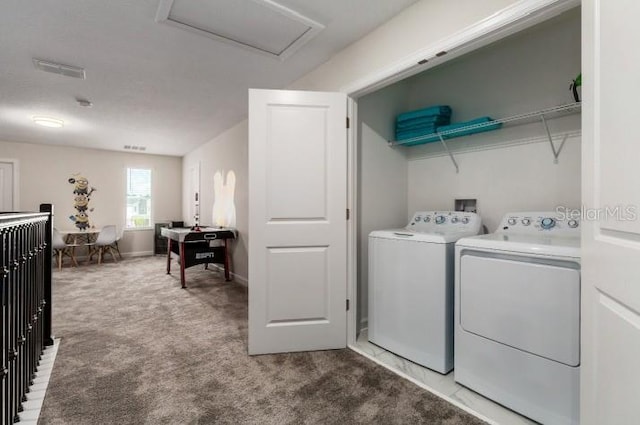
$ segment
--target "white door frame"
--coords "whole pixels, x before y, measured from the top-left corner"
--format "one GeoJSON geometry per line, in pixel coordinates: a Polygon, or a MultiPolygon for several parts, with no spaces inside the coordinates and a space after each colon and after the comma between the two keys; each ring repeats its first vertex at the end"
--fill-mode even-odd
{"type": "Polygon", "coordinates": [[[542,22],[580,5],[581,0],[521,0],[484,19],[450,36],[437,41],[417,51],[413,54],[401,60],[387,65],[358,80],[344,86],[339,91],[346,93],[350,98],[348,111],[351,121],[348,137],[349,148],[348,171],[348,198],[347,203],[351,211],[351,218],[348,222],[348,234],[347,243],[348,261],[347,292],[350,302],[350,307],[347,319],[347,345],[354,345],[357,337],[357,313],[358,303],[357,280],[357,176],[357,99],[365,95],[455,58],[542,22]],[[444,51],[448,53],[444,55],[436,56],[444,51]]]}
{"type": "Polygon", "coordinates": [[[350,304],[347,314],[347,346],[355,344],[357,336],[358,324],[357,315],[358,297],[357,280],[358,260],[357,242],[358,238],[357,231],[358,204],[357,199],[358,195],[357,191],[358,159],[357,102],[352,98],[348,96],[347,107],[347,112],[350,122],[347,137],[348,148],[347,155],[347,207],[350,212],[350,218],[347,222],[347,298],[350,304]]]}
{"type": "Polygon", "coordinates": [[[12,198],[13,202],[13,206],[12,207],[13,211],[19,211],[20,207],[19,198],[19,160],[11,158],[0,158],[0,162],[9,163],[13,164],[13,174],[12,178],[13,182],[13,194],[12,198]]]}
{"type": "Polygon", "coordinates": [[[635,151],[626,149],[626,143],[635,142],[632,132],[628,131],[637,118],[633,111],[634,94],[638,94],[638,89],[625,84],[640,66],[637,55],[625,53],[634,49],[637,36],[635,16],[640,10],[639,5],[628,2],[597,0],[585,0],[583,7],[582,37],[583,43],[582,68],[586,84],[583,89],[582,124],[583,129],[582,146],[582,248],[583,265],[582,270],[580,412],[581,423],[586,425],[638,423],[638,399],[640,368],[640,290],[637,283],[640,278],[640,269],[636,263],[640,252],[640,231],[637,215],[640,198],[638,194],[635,161],[626,161],[635,151]],[[619,204],[621,212],[616,215],[614,209],[619,204]]]}

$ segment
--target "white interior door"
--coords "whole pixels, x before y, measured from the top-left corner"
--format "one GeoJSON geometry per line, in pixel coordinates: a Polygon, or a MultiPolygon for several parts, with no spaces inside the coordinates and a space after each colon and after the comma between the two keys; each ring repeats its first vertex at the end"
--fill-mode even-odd
{"type": "Polygon", "coordinates": [[[345,94],[312,92],[265,90],[250,90],[249,101],[249,354],[258,354],[342,348],[346,347],[347,205],[347,99],[345,94]]]}
{"type": "Polygon", "coordinates": [[[14,211],[14,164],[11,162],[0,162],[0,211],[14,211]]]}
{"type": "Polygon", "coordinates": [[[640,58],[637,47],[640,43],[640,30],[636,19],[640,14],[640,2],[633,0],[583,0],[583,70],[585,85],[583,89],[583,200],[587,208],[583,227],[582,358],[581,385],[581,424],[631,424],[640,421],[640,281],[640,145],[634,130],[639,115],[635,102],[640,95],[640,85],[636,82],[640,71],[640,58]]]}

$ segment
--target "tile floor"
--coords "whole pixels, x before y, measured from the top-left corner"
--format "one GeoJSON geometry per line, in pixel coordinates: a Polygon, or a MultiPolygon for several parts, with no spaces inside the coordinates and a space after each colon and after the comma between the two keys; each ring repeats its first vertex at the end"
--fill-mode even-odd
{"type": "Polygon", "coordinates": [[[53,345],[46,348],[43,353],[33,386],[32,384],[30,391],[27,395],[27,401],[23,403],[24,410],[19,413],[20,421],[20,425],[37,425],[38,420],[50,378],[59,345],[59,339],[55,339],[53,345]]]}
{"type": "Polygon", "coordinates": [[[353,348],[381,363],[390,369],[401,373],[413,379],[432,392],[468,411],[491,423],[503,425],[531,425],[536,423],[456,383],[452,372],[446,375],[442,375],[393,354],[369,342],[367,338],[367,330],[363,329],[360,334],[353,348]]]}

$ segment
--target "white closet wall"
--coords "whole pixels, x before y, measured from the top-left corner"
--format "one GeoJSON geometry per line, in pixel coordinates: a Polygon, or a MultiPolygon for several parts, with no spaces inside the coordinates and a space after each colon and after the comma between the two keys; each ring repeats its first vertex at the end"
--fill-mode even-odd
{"type": "MultiPolygon", "coordinates": [[[[434,104],[448,104],[453,108],[452,122],[462,121],[486,115],[497,118],[528,112],[574,101],[569,86],[571,81],[581,70],[581,30],[580,9],[575,9],[524,31],[458,58],[454,59],[428,71],[405,80],[410,89],[405,108],[411,110],[434,104]]],[[[454,148],[462,142],[475,143],[474,136],[451,140],[454,148]]],[[[409,150],[411,156],[420,155],[419,148],[409,150]]],[[[494,138],[499,137],[499,132],[491,132],[494,138]]]]}
{"type": "MultiPolygon", "coordinates": [[[[409,159],[409,173],[408,212],[423,209],[452,209],[456,198],[477,198],[480,215],[490,231],[494,231],[504,213],[519,210],[553,210],[558,206],[578,207],[580,203],[580,137],[569,137],[556,165],[542,123],[536,122],[477,135],[449,140],[448,144],[459,164],[460,171],[457,175],[448,156],[432,156],[442,148],[437,143],[406,149],[409,159]],[[520,143],[524,144],[494,149],[497,144],[520,143]]],[[[521,33],[410,79],[406,82],[409,87],[408,110],[432,104],[445,103],[453,107],[452,121],[461,121],[484,115],[499,118],[573,102],[569,86],[571,81],[580,71],[580,10],[574,10],[521,33]]],[[[553,131],[579,129],[580,115],[573,115],[548,122],[553,131]]]]}
{"type": "Polygon", "coordinates": [[[555,210],[559,205],[577,209],[580,204],[580,168],[581,154],[579,140],[571,140],[566,143],[558,164],[554,164],[549,146],[542,143],[529,144],[460,154],[456,156],[461,171],[457,175],[448,156],[443,156],[417,161],[409,161],[409,211],[425,209],[453,209],[454,199],[477,198],[479,212],[489,232],[495,231],[503,215],[510,211],[555,210]]]}
{"type": "Polygon", "coordinates": [[[393,121],[389,119],[402,111],[403,104],[407,96],[407,86],[401,82],[367,96],[358,102],[359,129],[358,160],[358,310],[358,318],[361,322],[367,318],[368,246],[368,235],[371,231],[383,228],[402,227],[406,225],[407,216],[408,164],[405,151],[401,149],[395,150],[388,147],[387,140],[393,137],[394,131],[393,121]]]}
{"type": "MultiPolygon", "coordinates": [[[[580,70],[580,9],[575,9],[537,26],[359,99],[360,142],[359,185],[360,194],[359,233],[359,312],[362,319],[367,318],[367,235],[371,230],[404,226],[413,212],[419,210],[453,210],[455,198],[475,198],[484,223],[493,232],[504,212],[520,210],[552,210],[559,206],[578,207],[580,203],[580,136],[569,137],[556,165],[542,124],[537,122],[449,140],[448,145],[458,161],[460,172],[456,174],[455,168],[439,142],[411,147],[388,147],[385,142],[392,139],[396,113],[438,104],[449,104],[453,110],[452,122],[462,121],[486,115],[499,118],[574,102],[569,86],[580,70]],[[406,186],[402,187],[402,178],[397,175],[403,167],[402,160],[407,169],[406,186]],[[403,198],[407,200],[404,209],[397,205],[403,198]]],[[[573,115],[548,121],[552,132],[577,131],[580,127],[580,115],[573,115]]]]}

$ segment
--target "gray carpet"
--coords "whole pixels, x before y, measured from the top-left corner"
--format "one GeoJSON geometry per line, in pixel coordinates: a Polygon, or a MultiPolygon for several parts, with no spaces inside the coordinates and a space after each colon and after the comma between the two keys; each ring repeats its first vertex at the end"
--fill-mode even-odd
{"type": "Polygon", "coordinates": [[[187,290],[180,289],[178,274],[166,275],[164,257],[128,259],[118,263],[65,269],[54,273],[54,332],[61,342],[39,424],[341,424],[364,423],[387,424],[478,424],[482,422],[348,349],[342,350],[249,357],[246,352],[247,328],[247,289],[241,285],[227,282],[216,272],[193,268],[187,270],[187,290]]]}

